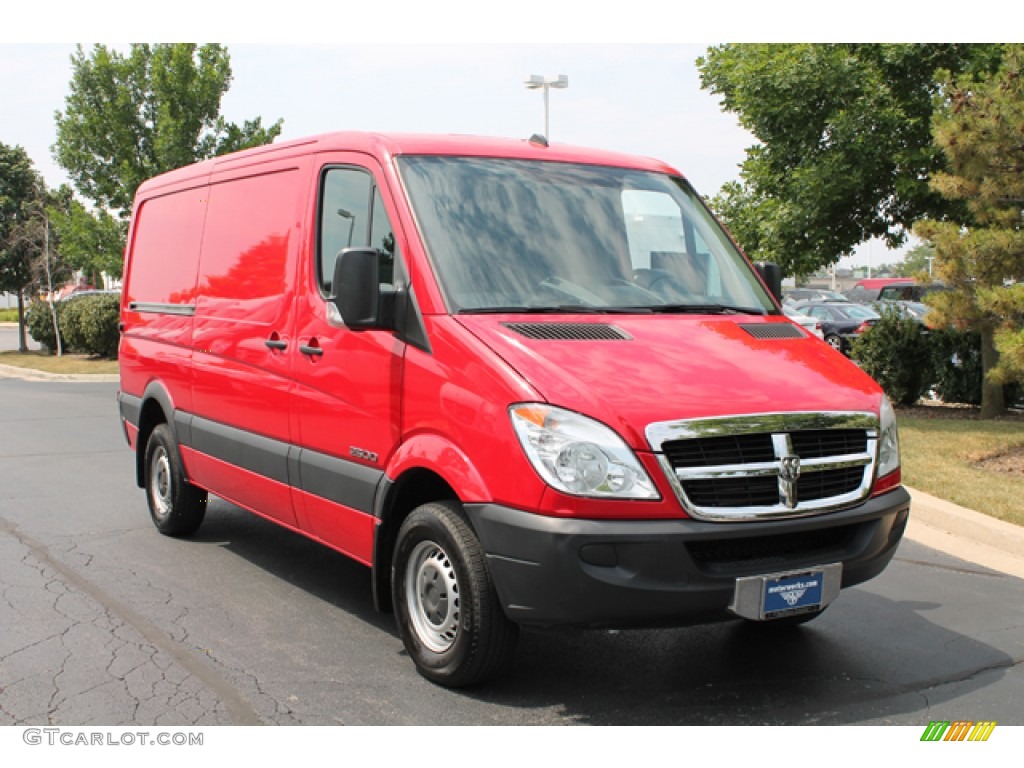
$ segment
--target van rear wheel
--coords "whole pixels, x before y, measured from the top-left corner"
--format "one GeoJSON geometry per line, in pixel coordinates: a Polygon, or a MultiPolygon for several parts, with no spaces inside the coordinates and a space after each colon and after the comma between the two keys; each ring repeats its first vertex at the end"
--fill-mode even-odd
{"type": "Polygon", "coordinates": [[[167,424],[159,424],[152,432],[146,445],[145,466],[145,486],[150,513],[153,523],[161,533],[171,536],[186,536],[197,530],[205,517],[207,492],[187,482],[181,462],[176,442],[167,424]]]}
{"type": "Polygon", "coordinates": [[[399,629],[405,648],[424,677],[448,687],[461,687],[480,682],[498,673],[511,660],[519,628],[505,616],[493,585],[481,545],[455,503],[437,502],[423,505],[412,512],[400,528],[393,557],[392,594],[399,629]]]}

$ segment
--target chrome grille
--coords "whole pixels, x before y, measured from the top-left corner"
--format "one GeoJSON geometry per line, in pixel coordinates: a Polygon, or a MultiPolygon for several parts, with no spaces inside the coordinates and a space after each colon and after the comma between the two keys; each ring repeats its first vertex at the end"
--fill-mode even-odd
{"type": "Polygon", "coordinates": [[[709,520],[737,520],[803,516],[825,512],[858,503],[869,494],[875,466],[878,420],[874,414],[858,412],[764,414],[650,424],[646,435],[682,505],[695,518],[709,520]]]}

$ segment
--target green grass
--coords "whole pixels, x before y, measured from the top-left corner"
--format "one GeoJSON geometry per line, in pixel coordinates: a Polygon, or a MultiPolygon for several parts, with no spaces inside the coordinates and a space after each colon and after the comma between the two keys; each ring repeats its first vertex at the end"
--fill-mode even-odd
{"type": "Polygon", "coordinates": [[[60,357],[34,352],[27,353],[11,352],[0,352],[0,364],[37,370],[49,373],[66,374],[118,374],[118,360],[101,359],[77,354],[67,354],[60,357]]]}
{"type": "Polygon", "coordinates": [[[1024,525],[1024,419],[985,421],[968,418],[924,418],[898,415],[901,443],[903,480],[909,486],[967,508],[1019,525],[1024,525]]]}
{"type": "Polygon", "coordinates": [[[18,312],[16,307],[12,308],[6,308],[0,309],[0,322],[11,322],[16,323],[18,320],[18,312]]]}

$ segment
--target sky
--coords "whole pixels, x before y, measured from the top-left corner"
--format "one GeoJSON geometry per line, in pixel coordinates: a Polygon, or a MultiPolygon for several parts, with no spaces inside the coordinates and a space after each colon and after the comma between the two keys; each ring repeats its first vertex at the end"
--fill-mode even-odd
{"type": "MultiPolygon", "coordinates": [[[[756,139],[740,127],[735,116],[722,111],[717,97],[701,88],[695,59],[726,38],[800,35],[800,18],[820,18],[822,4],[798,0],[770,5],[724,0],[699,11],[683,0],[635,0],[610,12],[597,3],[551,1],[529,5],[477,0],[435,0],[431,3],[388,0],[365,3],[291,0],[270,16],[232,11],[236,4],[177,0],[174,13],[147,20],[138,3],[104,0],[86,3],[51,2],[15,12],[28,15],[0,31],[0,142],[24,147],[50,187],[68,181],[50,153],[55,139],[54,113],[63,108],[71,75],[70,56],[76,41],[128,47],[123,41],[193,39],[218,40],[228,45],[234,80],[222,103],[222,115],[237,124],[260,115],[265,124],[284,118],[282,140],[337,130],[409,131],[523,137],[543,132],[543,96],[523,84],[529,74],[568,76],[568,89],[550,91],[550,140],[656,157],[679,169],[703,195],[714,195],[726,181],[736,179],[747,149],[756,139]]],[[[877,241],[863,246],[840,266],[899,259],[877,241]]],[[[857,6],[870,13],[853,20],[832,12],[844,26],[823,28],[871,36],[870,10],[877,0],[866,0],[857,6]]],[[[829,39],[821,30],[803,29],[815,39],[829,39]]]]}
{"type": "MultiPolygon", "coordinates": [[[[524,87],[528,74],[567,74],[570,87],[550,92],[550,140],[659,157],[684,172],[699,189],[709,195],[734,176],[752,137],[739,127],[734,117],[720,111],[716,98],[701,90],[694,60],[708,49],[701,45],[415,45],[390,46],[264,45],[244,43],[228,45],[234,79],[222,102],[222,114],[235,123],[260,115],[266,124],[284,118],[281,140],[337,130],[365,130],[492,135],[528,138],[533,133],[543,133],[543,96],[524,87]]],[[[71,73],[72,45],[0,45],[0,141],[23,145],[51,187],[67,179],[53,161],[50,148],[56,139],[54,112],[63,108],[71,73]]]]}

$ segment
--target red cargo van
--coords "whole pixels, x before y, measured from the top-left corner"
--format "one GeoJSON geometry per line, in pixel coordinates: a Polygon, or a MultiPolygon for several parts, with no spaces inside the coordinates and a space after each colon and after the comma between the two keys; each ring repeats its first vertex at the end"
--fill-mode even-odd
{"type": "Polygon", "coordinates": [[[818,616],[839,592],[884,570],[908,522],[909,496],[902,487],[894,413],[876,383],[828,345],[787,320],[762,280],[677,171],[649,159],[526,141],[339,133],[254,149],[197,164],[148,181],[137,192],[129,235],[122,316],[120,413],[154,523],[165,535],[188,535],[202,523],[209,492],[341,551],[371,568],[376,605],[395,612],[404,643],[422,675],[449,686],[468,685],[496,673],[510,657],[519,625],[644,626],[742,619],[780,625],[818,616]]]}

